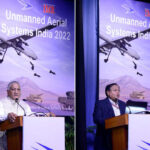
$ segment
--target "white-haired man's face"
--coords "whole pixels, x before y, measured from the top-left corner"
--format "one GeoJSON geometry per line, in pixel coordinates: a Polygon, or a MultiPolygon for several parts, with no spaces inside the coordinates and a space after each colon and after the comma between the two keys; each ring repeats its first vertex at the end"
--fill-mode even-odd
{"type": "Polygon", "coordinates": [[[8,93],[8,97],[9,97],[14,100],[19,99],[21,95],[21,92],[20,85],[16,84],[18,83],[13,83],[10,88],[7,92],[8,93]]]}

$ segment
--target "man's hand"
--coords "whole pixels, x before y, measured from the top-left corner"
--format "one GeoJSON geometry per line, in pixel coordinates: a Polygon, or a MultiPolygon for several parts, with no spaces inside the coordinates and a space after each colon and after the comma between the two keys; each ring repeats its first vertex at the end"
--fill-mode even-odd
{"type": "Polygon", "coordinates": [[[56,117],[56,115],[54,113],[50,112],[45,114],[47,115],[45,116],[50,117],[56,117]]]}
{"type": "Polygon", "coordinates": [[[10,122],[15,122],[17,115],[16,114],[12,112],[13,113],[8,113],[8,116],[7,117],[10,122]]]}

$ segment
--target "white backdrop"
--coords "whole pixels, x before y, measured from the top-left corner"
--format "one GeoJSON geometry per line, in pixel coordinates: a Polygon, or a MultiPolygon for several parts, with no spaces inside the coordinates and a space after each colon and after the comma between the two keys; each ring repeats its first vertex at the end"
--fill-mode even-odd
{"type": "Polygon", "coordinates": [[[62,117],[24,117],[23,120],[23,150],[65,150],[65,133],[64,118],[62,117]]]}
{"type": "Polygon", "coordinates": [[[128,130],[128,150],[150,150],[150,115],[146,114],[133,114],[129,115],[129,121],[128,125],[129,123],[128,130]]]}

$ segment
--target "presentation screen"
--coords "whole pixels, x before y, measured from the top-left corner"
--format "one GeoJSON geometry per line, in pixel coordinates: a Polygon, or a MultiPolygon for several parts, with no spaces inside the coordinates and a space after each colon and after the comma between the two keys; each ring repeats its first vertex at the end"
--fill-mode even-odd
{"type": "MultiPolygon", "coordinates": [[[[35,102],[49,109],[57,115],[68,116],[74,116],[74,0],[65,1],[67,0],[5,0],[0,2],[0,71],[0,98],[7,97],[7,86],[9,82],[14,80],[19,82],[21,86],[21,99],[26,99],[26,100],[35,102]]],[[[28,102],[34,112],[44,112],[48,111],[28,102]]]]}
{"type": "Polygon", "coordinates": [[[144,101],[150,102],[150,81],[149,77],[150,73],[150,52],[149,54],[150,46],[150,3],[143,2],[134,0],[124,0],[126,1],[118,0],[100,0],[99,3],[99,99],[105,99],[105,88],[107,84],[113,83],[117,83],[120,87],[120,99],[126,102],[127,100],[144,101]]]}

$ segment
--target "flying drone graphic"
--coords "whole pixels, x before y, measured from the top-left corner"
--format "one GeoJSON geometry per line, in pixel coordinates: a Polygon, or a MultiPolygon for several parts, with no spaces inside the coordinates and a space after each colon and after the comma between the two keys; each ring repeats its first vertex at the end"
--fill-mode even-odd
{"type": "MultiPolygon", "coordinates": [[[[107,63],[109,59],[111,52],[113,48],[117,48],[120,52],[122,56],[125,56],[125,54],[129,55],[131,57],[136,60],[139,60],[140,58],[139,54],[135,51],[130,43],[132,41],[138,38],[139,34],[142,35],[146,34],[146,33],[150,32],[150,29],[145,29],[147,30],[144,30],[135,34],[132,38],[132,36],[128,36],[124,37],[114,40],[110,40],[105,37],[105,36],[101,35],[98,37],[106,42],[104,43],[103,44],[99,46],[99,53],[102,53],[106,55],[108,57],[104,59],[104,62],[107,63]]],[[[137,65],[133,60],[134,68],[135,69],[137,69],[137,65]]],[[[137,75],[143,76],[143,75],[138,73],[137,75]]]]}
{"type": "MultiPolygon", "coordinates": [[[[33,60],[37,60],[38,58],[34,51],[30,48],[28,43],[26,41],[36,36],[36,34],[38,30],[41,34],[43,31],[50,30],[58,26],[59,24],[57,25],[48,25],[44,27],[39,29],[36,31],[36,30],[33,31],[33,35],[32,36],[28,35],[23,35],[13,38],[6,40],[4,38],[0,37],[0,53],[1,57],[0,62],[1,63],[3,62],[7,51],[10,48],[14,48],[14,49],[19,56],[22,54],[20,53],[22,53],[33,60]]],[[[31,62],[30,64],[32,65],[31,62]]]]}

